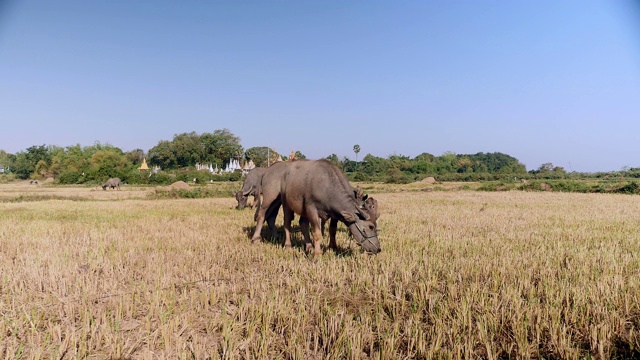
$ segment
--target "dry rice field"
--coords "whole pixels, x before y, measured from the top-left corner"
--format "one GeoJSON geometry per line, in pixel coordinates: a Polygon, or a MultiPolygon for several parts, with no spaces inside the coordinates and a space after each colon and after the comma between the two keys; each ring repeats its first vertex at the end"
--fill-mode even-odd
{"type": "Polygon", "coordinates": [[[391,359],[550,358],[559,359],[640,357],[640,196],[620,195],[513,192],[488,193],[471,191],[390,191],[371,194],[379,200],[382,253],[372,256],[362,253],[341,224],[338,233],[339,253],[327,250],[321,258],[308,258],[299,245],[289,250],[270,240],[253,246],[249,239],[254,226],[252,210],[236,211],[234,198],[178,199],[152,199],[145,196],[148,189],[124,187],[120,192],[78,187],[32,187],[22,184],[1,184],[0,189],[0,358],[40,359],[111,358],[152,359],[391,359]]]}

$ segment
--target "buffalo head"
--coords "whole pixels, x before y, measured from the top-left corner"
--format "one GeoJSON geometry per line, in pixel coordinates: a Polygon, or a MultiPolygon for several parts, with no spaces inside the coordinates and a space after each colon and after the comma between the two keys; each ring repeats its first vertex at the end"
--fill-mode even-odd
{"type": "Polygon", "coordinates": [[[342,214],[353,238],[355,239],[356,243],[369,253],[376,254],[382,250],[377,236],[376,225],[367,219],[365,215],[359,212],[357,214],[344,212],[342,214]]]}
{"type": "Polygon", "coordinates": [[[242,190],[238,191],[235,193],[235,197],[238,202],[238,204],[236,208],[240,210],[244,209],[247,205],[248,197],[253,189],[252,185],[249,190],[243,192],[242,190]]]}

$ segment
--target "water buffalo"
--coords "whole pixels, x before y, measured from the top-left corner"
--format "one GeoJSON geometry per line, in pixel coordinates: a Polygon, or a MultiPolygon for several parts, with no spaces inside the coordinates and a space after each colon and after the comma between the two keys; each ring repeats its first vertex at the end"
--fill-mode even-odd
{"type": "Polygon", "coordinates": [[[258,206],[260,201],[260,194],[259,189],[262,177],[268,168],[264,168],[258,167],[250,171],[244,181],[241,189],[235,193],[235,197],[238,202],[237,209],[242,209],[247,206],[247,202],[249,195],[253,196],[254,200],[252,205],[249,206],[252,208],[258,206]]]}
{"type": "Polygon", "coordinates": [[[257,222],[255,231],[252,237],[252,242],[258,242],[261,240],[260,233],[266,219],[268,226],[271,230],[272,238],[278,237],[275,221],[279,210],[281,206],[280,191],[284,174],[288,167],[294,162],[277,162],[266,169],[259,183],[257,192],[262,195],[262,200],[260,200],[253,219],[257,222]]]}
{"type": "MultiPolygon", "coordinates": [[[[368,221],[369,215],[361,209],[352,188],[342,173],[336,166],[325,160],[314,161],[295,161],[284,167],[282,177],[265,185],[267,174],[263,177],[262,188],[263,199],[257,218],[258,223],[252,241],[260,241],[260,232],[265,216],[273,204],[282,205],[284,214],[285,240],[285,246],[291,246],[290,236],[291,230],[291,222],[295,214],[301,215],[300,226],[309,250],[313,248],[316,255],[323,253],[320,247],[322,238],[321,229],[321,220],[331,219],[336,221],[342,221],[349,229],[356,242],[368,252],[373,253],[380,253],[380,246],[374,224],[368,221]],[[313,245],[309,237],[309,224],[313,233],[313,245]]],[[[335,247],[335,228],[330,227],[330,246],[335,247]]]]}
{"type": "Polygon", "coordinates": [[[109,188],[114,189],[120,190],[120,188],[121,180],[118,178],[110,178],[102,185],[102,189],[105,190],[106,190],[108,186],[109,188]]]}

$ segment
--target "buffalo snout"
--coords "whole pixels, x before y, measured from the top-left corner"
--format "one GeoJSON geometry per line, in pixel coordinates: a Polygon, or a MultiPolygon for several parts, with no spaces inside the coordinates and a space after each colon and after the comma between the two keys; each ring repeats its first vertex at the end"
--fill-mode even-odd
{"type": "Polygon", "coordinates": [[[373,254],[377,254],[381,251],[381,247],[378,238],[375,225],[369,221],[359,220],[349,225],[350,231],[355,240],[363,249],[369,253],[373,254]]]}
{"type": "Polygon", "coordinates": [[[241,210],[245,208],[247,204],[248,196],[244,196],[241,191],[239,191],[235,193],[235,197],[238,203],[238,204],[236,207],[236,209],[241,210]]]}

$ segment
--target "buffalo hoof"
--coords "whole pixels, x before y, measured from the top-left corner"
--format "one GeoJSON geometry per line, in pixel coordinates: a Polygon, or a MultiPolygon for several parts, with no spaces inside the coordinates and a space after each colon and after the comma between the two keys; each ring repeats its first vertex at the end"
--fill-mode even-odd
{"type": "Polygon", "coordinates": [[[261,239],[259,238],[255,239],[253,239],[251,240],[252,244],[256,244],[261,242],[261,239]]]}

